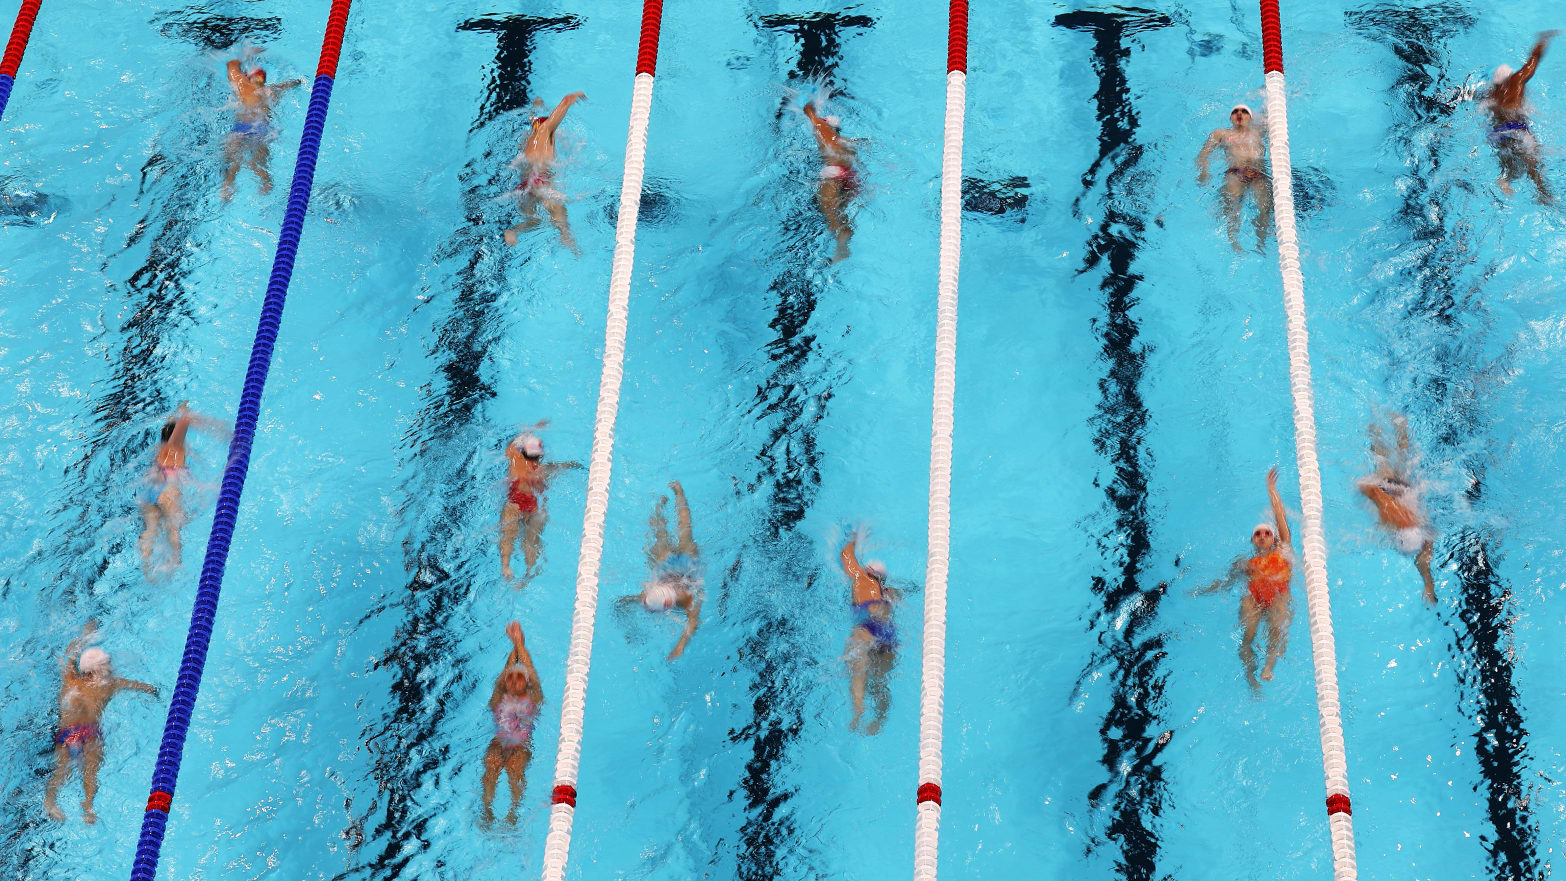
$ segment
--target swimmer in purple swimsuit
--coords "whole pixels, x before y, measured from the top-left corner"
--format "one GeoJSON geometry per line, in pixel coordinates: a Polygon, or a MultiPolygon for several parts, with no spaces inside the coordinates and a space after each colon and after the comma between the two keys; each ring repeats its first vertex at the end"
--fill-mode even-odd
{"type": "Polygon", "coordinates": [[[1229,160],[1221,191],[1223,208],[1227,221],[1227,237],[1236,251],[1242,250],[1239,240],[1240,215],[1245,194],[1250,193],[1256,206],[1255,227],[1258,252],[1263,249],[1273,213],[1273,196],[1270,178],[1263,170],[1265,147],[1262,130],[1255,125],[1250,107],[1242,103],[1235,106],[1230,113],[1231,127],[1214,130],[1207,139],[1196,160],[1199,171],[1198,182],[1205,185],[1210,178],[1209,163],[1213,150],[1222,148],[1229,160]]]}
{"type": "Polygon", "coordinates": [[[163,571],[171,571],[180,565],[182,548],[181,529],[186,518],[181,484],[188,480],[186,437],[191,426],[208,429],[218,433],[227,433],[227,427],[188,409],[185,404],[181,404],[177,412],[163,424],[152,463],[143,476],[136,498],[144,523],[139,545],[144,575],[149,580],[153,580],[153,559],[158,536],[164,536],[169,550],[169,557],[163,571]]]}
{"type": "Polygon", "coordinates": [[[65,782],[73,764],[81,769],[84,794],[82,805],[84,821],[91,825],[97,821],[94,806],[103,754],[103,746],[100,727],[103,711],[110,700],[121,691],[130,690],[157,696],[157,688],[146,683],[114,676],[108,654],[103,649],[86,647],[96,634],[96,623],[89,620],[78,637],[71,642],[61,660],[62,685],[59,700],[59,722],[54,740],[55,768],[46,785],[44,801],[47,816],[61,822],[66,818],[57,803],[58,793],[65,782]]]}
{"type": "Polygon", "coordinates": [[[516,811],[524,790],[526,770],[532,755],[532,735],[543,700],[543,693],[535,667],[526,647],[520,624],[514,620],[507,625],[506,632],[512,644],[505,666],[495,681],[489,704],[496,732],[483,758],[484,772],[482,777],[483,797],[481,822],[488,824],[494,821],[493,805],[498,781],[502,770],[507,773],[511,797],[510,808],[504,819],[507,824],[514,824],[517,818],[516,811]]]}
{"type": "Polygon", "coordinates": [[[855,550],[863,537],[862,533],[850,539],[841,550],[840,558],[843,571],[851,580],[851,599],[854,621],[844,656],[849,666],[854,713],[849,728],[857,730],[865,710],[865,698],[868,691],[875,704],[874,717],[864,730],[867,735],[876,735],[884,724],[889,706],[890,693],[886,680],[895,662],[898,639],[893,617],[893,604],[901,599],[901,592],[887,585],[887,568],[879,560],[861,564],[855,550]]]}
{"type": "Polygon", "coordinates": [[[680,657],[700,623],[700,614],[703,596],[700,551],[693,538],[692,520],[688,501],[679,481],[672,481],[669,485],[675,497],[677,520],[677,537],[671,536],[665,512],[668,497],[660,498],[649,521],[654,538],[647,552],[650,577],[639,594],[620,598],[616,603],[624,609],[639,604],[649,613],[660,613],[678,610],[684,613],[686,619],[683,631],[667,660],[674,660],[680,657]]]}
{"type": "Polygon", "coordinates": [[[1547,31],[1540,34],[1524,66],[1514,72],[1509,65],[1500,65],[1494,73],[1491,88],[1483,103],[1493,119],[1488,139],[1496,149],[1502,172],[1497,182],[1502,191],[1509,196],[1514,193],[1513,182],[1526,175],[1536,185],[1540,204],[1550,205],[1554,201],[1542,173],[1539,162],[1539,142],[1531,130],[1527,109],[1525,87],[1534,74],[1549,42],[1557,32],[1547,31]]]}
{"type": "Polygon", "coordinates": [[[272,190],[272,180],[269,171],[269,145],[277,133],[271,122],[271,114],[280,92],[302,85],[303,80],[297,79],[268,86],[266,71],[257,65],[247,71],[243,70],[243,63],[264,50],[252,47],[246,51],[241,59],[230,60],[227,64],[227,75],[239,106],[231,131],[224,141],[226,165],[221,194],[225,202],[233,197],[235,179],[242,164],[248,167],[256,174],[260,182],[259,193],[264,196],[272,190]]]}

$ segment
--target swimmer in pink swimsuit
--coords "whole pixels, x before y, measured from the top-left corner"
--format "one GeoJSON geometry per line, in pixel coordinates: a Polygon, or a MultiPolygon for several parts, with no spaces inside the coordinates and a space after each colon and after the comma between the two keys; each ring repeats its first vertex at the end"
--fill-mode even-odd
{"type": "Polygon", "coordinates": [[[556,158],[555,134],[571,105],[586,98],[582,92],[567,95],[548,116],[540,113],[542,101],[534,101],[535,114],[530,123],[519,166],[523,172],[523,182],[518,191],[520,208],[525,220],[504,232],[504,239],[508,245],[517,245],[521,234],[536,228],[541,222],[537,209],[542,206],[559,232],[561,243],[580,256],[580,250],[572,235],[566,213],[564,196],[554,187],[552,165],[556,158]]]}
{"type": "Polygon", "coordinates": [[[849,257],[849,242],[853,234],[853,228],[845,213],[849,198],[860,190],[856,153],[851,139],[841,137],[839,130],[840,119],[835,116],[821,116],[814,104],[808,103],[801,110],[811,123],[821,157],[822,165],[819,173],[817,191],[818,204],[829,229],[835,237],[836,245],[833,262],[838,262],[849,257]]]}
{"type": "Polygon", "coordinates": [[[510,808],[504,819],[507,824],[515,824],[517,807],[524,791],[526,769],[532,755],[532,735],[543,701],[543,693],[534,664],[527,650],[520,624],[514,620],[507,625],[506,632],[512,644],[505,666],[495,681],[489,704],[496,731],[484,755],[482,823],[488,824],[494,821],[493,804],[500,775],[503,769],[508,777],[511,797],[510,808]]]}
{"type": "Polygon", "coordinates": [[[526,565],[522,587],[534,575],[541,553],[541,534],[548,517],[543,504],[543,494],[554,474],[561,470],[582,468],[582,464],[574,462],[543,463],[544,450],[541,438],[535,432],[547,427],[547,421],[542,421],[518,434],[508,443],[505,453],[508,460],[507,492],[500,516],[500,554],[503,578],[509,581],[513,578],[511,559],[519,532],[526,565]]]}
{"type": "Polygon", "coordinates": [[[163,424],[152,464],[147,469],[137,494],[137,501],[144,523],[139,545],[144,575],[149,580],[153,580],[153,559],[159,535],[165,537],[170,557],[162,569],[166,572],[177,569],[181,561],[181,529],[186,517],[181,486],[188,478],[186,438],[190,427],[202,428],[224,435],[228,430],[226,426],[193,412],[182,403],[177,412],[163,424]]]}

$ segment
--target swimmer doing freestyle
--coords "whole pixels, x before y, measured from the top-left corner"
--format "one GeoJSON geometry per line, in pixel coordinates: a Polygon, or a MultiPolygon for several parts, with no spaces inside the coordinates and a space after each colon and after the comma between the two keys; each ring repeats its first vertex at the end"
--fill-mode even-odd
{"type": "Polygon", "coordinates": [[[1242,103],[1235,106],[1230,113],[1231,127],[1213,130],[1195,160],[1199,169],[1198,182],[1205,185],[1210,178],[1209,164],[1212,151],[1222,148],[1228,160],[1221,190],[1223,207],[1227,220],[1227,235],[1235,251],[1243,250],[1239,240],[1240,215],[1245,194],[1250,192],[1256,208],[1255,226],[1258,252],[1263,249],[1273,210],[1273,196],[1270,178],[1263,170],[1265,147],[1261,130],[1256,126],[1250,108],[1242,103]]]}
{"type": "Polygon", "coordinates": [[[135,497],[144,520],[139,544],[144,576],[149,580],[153,579],[153,559],[157,546],[157,539],[162,535],[169,550],[169,557],[164,572],[179,568],[182,552],[181,530],[186,518],[182,486],[191,479],[187,466],[187,434],[193,426],[221,436],[229,435],[228,426],[196,413],[182,403],[174,415],[163,423],[151,463],[145,472],[135,497]]]}
{"type": "Polygon", "coordinates": [[[1483,102],[1491,117],[1491,129],[1487,138],[1497,151],[1502,173],[1496,182],[1508,197],[1514,193],[1513,182],[1526,175],[1537,187],[1539,203],[1549,205],[1554,201],[1541,171],[1539,160],[1539,143],[1532,131],[1527,111],[1525,87],[1534,74],[1549,42],[1558,31],[1541,32],[1527,60],[1521,69],[1514,72],[1510,66],[1503,64],[1495,70],[1490,91],[1483,102]]]}
{"type": "Polygon", "coordinates": [[[1292,619],[1292,607],[1289,587],[1294,559],[1286,514],[1277,487],[1277,470],[1275,466],[1266,477],[1273,522],[1261,522],[1254,528],[1251,538],[1254,554],[1236,559],[1226,576],[1208,587],[1197,591],[1197,595],[1216,593],[1241,580],[1247,583],[1247,591],[1241,598],[1239,620],[1242,630],[1242,640],[1239,652],[1247,682],[1254,691],[1259,691],[1254,643],[1262,620],[1267,622],[1267,655],[1259,680],[1272,681],[1275,665],[1285,652],[1289,627],[1292,619]]]}
{"type": "Polygon", "coordinates": [[[539,99],[533,102],[533,114],[518,167],[522,174],[522,183],[518,191],[519,206],[524,216],[523,222],[506,230],[503,238],[512,247],[518,243],[520,234],[536,228],[542,222],[537,210],[542,206],[559,232],[561,243],[579,257],[581,252],[572,235],[566,212],[564,195],[554,186],[553,167],[556,157],[555,134],[570,107],[587,96],[581,91],[566,96],[549,115],[540,114],[543,104],[539,99]]]}
{"type": "Polygon", "coordinates": [[[694,540],[691,514],[688,501],[679,481],[672,481],[669,486],[674,495],[677,519],[677,534],[670,535],[665,509],[669,498],[661,496],[649,520],[652,538],[647,554],[650,577],[639,594],[620,598],[617,602],[624,609],[639,603],[648,613],[656,614],[680,610],[686,618],[682,633],[667,660],[680,658],[700,624],[700,614],[703,596],[700,551],[694,540]]]}
{"type": "Polygon", "coordinates": [[[889,708],[890,694],[887,679],[895,663],[898,643],[892,605],[901,599],[901,592],[887,585],[888,572],[885,564],[879,561],[860,562],[856,553],[866,534],[862,527],[840,550],[841,567],[851,583],[851,607],[854,619],[844,656],[849,668],[853,714],[849,728],[857,731],[864,713],[867,692],[875,705],[872,719],[864,729],[866,735],[876,736],[884,725],[889,708]]]}
{"type": "Polygon", "coordinates": [[[852,140],[841,136],[839,127],[842,120],[835,115],[822,116],[813,103],[806,103],[801,111],[810,121],[820,155],[821,166],[818,177],[817,202],[829,229],[835,237],[836,247],[832,263],[842,261],[850,255],[849,242],[853,234],[853,228],[846,215],[849,199],[860,191],[858,163],[852,140]]]}
{"type": "Polygon", "coordinates": [[[272,180],[269,170],[269,145],[276,136],[276,130],[270,121],[274,106],[281,91],[300,86],[304,80],[298,79],[268,86],[266,70],[256,65],[247,72],[241,67],[244,61],[264,51],[260,48],[249,48],[241,57],[227,62],[227,75],[239,106],[230,132],[224,140],[226,166],[221,193],[223,200],[228,202],[233,196],[235,180],[242,164],[255,173],[259,181],[259,193],[266,196],[272,189],[272,180]]]}

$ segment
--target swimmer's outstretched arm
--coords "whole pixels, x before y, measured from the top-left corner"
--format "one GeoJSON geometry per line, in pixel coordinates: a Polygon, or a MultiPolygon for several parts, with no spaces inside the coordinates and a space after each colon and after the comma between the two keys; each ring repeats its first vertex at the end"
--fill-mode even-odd
{"type": "Polygon", "coordinates": [[[586,98],[585,93],[575,92],[564,97],[551,113],[543,124],[551,133],[562,123],[569,108],[578,101],[586,98]]]}
{"type": "Polygon", "coordinates": [[[1196,159],[1198,170],[1198,183],[1206,183],[1210,176],[1209,166],[1211,153],[1222,143],[1222,129],[1212,131],[1200,151],[1196,159]]]}
{"type": "Polygon", "coordinates": [[[135,691],[157,697],[159,693],[157,688],[151,684],[135,680],[116,678],[114,685],[116,692],[123,690],[135,691]]]}
{"type": "Polygon", "coordinates": [[[1244,576],[1246,569],[1246,559],[1241,557],[1232,562],[1227,574],[1207,587],[1193,591],[1191,596],[1200,596],[1213,594],[1225,590],[1244,576]]]}
{"type": "Polygon", "coordinates": [[[1559,32],[1555,30],[1541,32],[1534,46],[1526,63],[1514,75],[1514,79],[1521,83],[1527,83],[1535,74],[1539,63],[1549,42],[1559,32]]]}
{"type": "Polygon", "coordinates": [[[1291,546],[1291,536],[1288,524],[1286,511],[1277,488],[1277,469],[1275,465],[1268,473],[1267,477],[1269,497],[1277,529],[1278,542],[1286,547],[1291,546]]]}
{"type": "Polygon", "coordinates": [[[690,594],[690,599],[686,607],[686,623],[682,634],[667,659],[674,660],[681,656],[700,624],[700,611],[702,600],[701,594],[690,594]]]}

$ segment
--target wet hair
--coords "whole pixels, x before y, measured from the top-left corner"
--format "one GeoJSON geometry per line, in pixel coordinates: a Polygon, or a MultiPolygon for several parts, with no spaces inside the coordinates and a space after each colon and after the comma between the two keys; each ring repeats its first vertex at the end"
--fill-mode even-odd
{"type": "Polygon", "coordinates": [[[178,420],[170,419],[163,424],[160,435],[160,442],[168,442],[176,430],[178,420]]]}

